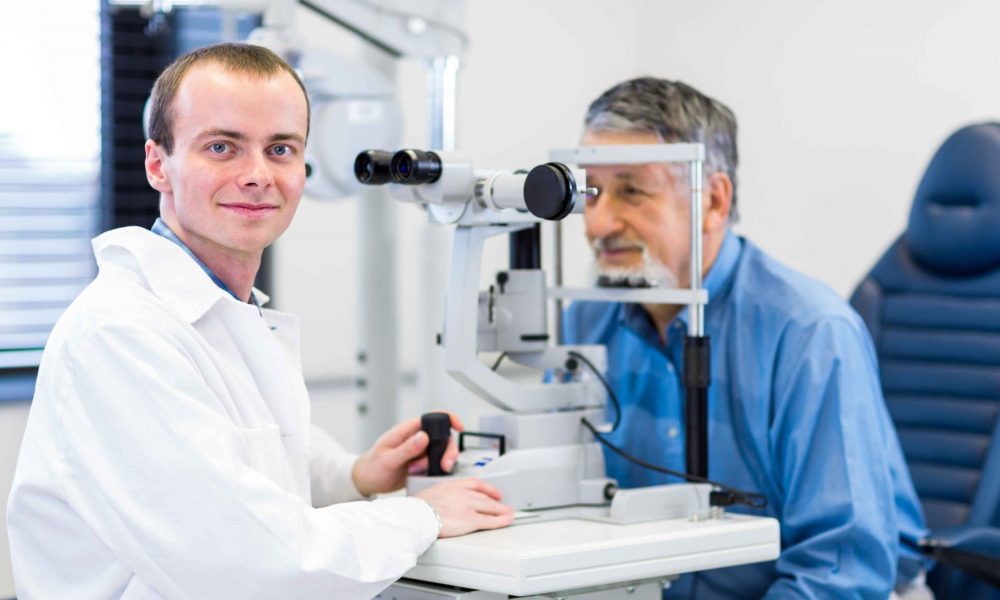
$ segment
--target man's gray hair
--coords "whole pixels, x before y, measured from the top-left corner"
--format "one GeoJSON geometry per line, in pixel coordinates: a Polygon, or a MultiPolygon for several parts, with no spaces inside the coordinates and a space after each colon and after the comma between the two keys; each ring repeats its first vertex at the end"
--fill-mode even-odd
{"type": "Polygon", "coordinates": [[[732,182],[733,190],[730,217],[734,223],[737,218],[736,200],[738,155],[736,143],[737,125],[735,115],[728,107],[685,83],[649,77],[642,77],[620,83],[607,90],[589,106],[584,125],[588,131],[649,132],[656,134],[664,143],[703,143],[706,149],[705,176],[720,172],[726,173],[732,182]]]}

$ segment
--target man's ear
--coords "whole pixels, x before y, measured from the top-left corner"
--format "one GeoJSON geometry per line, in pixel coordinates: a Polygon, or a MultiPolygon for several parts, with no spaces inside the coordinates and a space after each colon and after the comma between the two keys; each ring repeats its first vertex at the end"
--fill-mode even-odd
{"type": "Polygon", "coordinates": [[[733,184],[727,173],[717,172],[707,177],[706,188],[707,202],[704,211],[704,231],[708,232],[720,230],[728,226],[732,206],[733,190],[733,184]]]}
{"type": "Polygon", "coordinates": [[[147,140],[145,144],[145,168],[147,180],[152,188],[162,193],[172,193],[172,188],[168,175],[165,168],[165,162],[167,154],[164,148],[152,140],[147,140]]]}

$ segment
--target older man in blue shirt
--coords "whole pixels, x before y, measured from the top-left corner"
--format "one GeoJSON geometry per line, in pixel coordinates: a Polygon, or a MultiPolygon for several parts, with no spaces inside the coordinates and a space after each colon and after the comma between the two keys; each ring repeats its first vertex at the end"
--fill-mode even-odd
{"type": "MultiPolygon", "coordinates": [[[[907,597],[930,597],[920,580],[921,558],[899,540],[916,540],[925,533],[922,513],[880,390],[873,344],[860,318],[831,289],[784,266],[729,229],[735,213],[737,152],[735,115],[725,106],[682,83],[643,77],[616,85],[592,103],[587,114],[583,145],[701,142],[706,145],[703,209],[704,281],[709,293],[704,326],[712,341],[712,382],[709,392],[709,477],[729,485],[763,494],[769,503],[762,513],[780,520],[782,553],[776,562],[716,570],[682,578],[666,591],[665,597],[728,598],[887,598],[894,588],[907,597]]],[[[623,406],[623,423],[609,438],[638,457],[679,471],[684,469],[683,385],[681,371],[688,310],[677,306],[577,302],[566,311],[565,342],[606,344],[609,355],[608,378],[623,406]]],[[[614,285],[688,286],[690,257],[690,194],[683,166],[661,164],[588,167],[588,185],[598,188],[585,209],[586,233],[594,249],[597,275],[614,285]]],[[[670,479],[607,453],[608,472],[625,488],[670,483],[670,479]]]]}

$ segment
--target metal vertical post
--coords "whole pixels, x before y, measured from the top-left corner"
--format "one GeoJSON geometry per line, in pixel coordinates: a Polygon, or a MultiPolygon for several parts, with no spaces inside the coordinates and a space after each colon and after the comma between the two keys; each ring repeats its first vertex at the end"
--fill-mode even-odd
{"type": "Polygon", "coordinates": [[[429,107],[430,133],[430,145],[431,149],[454,150],[456,140],[457,74],[459,67],[459,60],[457,56],[434,57],[428,61],[429,75],[429,93],[431,100],[429,107]]]}
{"type": "MultiPolygon", "coordinates": [[[[554,284],[556,288],[561,288],[563,284],[562,227],[562,219],[554,223],[553,231],[554,261],[554,284]]],[[[563,343],[563,301],[561,298],[556,300],[555,305],[555,339],[558,344],[563,343]]]]}
{"type": "MultiPolygon", "coordinates": [[[[689,321],[684,350],[685,422],[686,469],[689,474],[701,477],[708,477],[708,387],[710,383],[710,350],[709,339],[704,333],[704,304],[693,302],[688,305],[689,321]]],[[[691,216],[691,239],[690,286],[692,290],[700,290],[703,286],[702,193],[703,181],[703,164],[701,160],[690,162],[691,216]]]]}
{"type": "MultiPolygon", "coordinates": [[[[443,349],[433,344],[441,331],[444,321],[445,292],[448,282],[448,265],[449,237],[447,229],[426,223],[421,228],[422,250],[420,264],[421,291],[417,334],[420,345],[418,355],[418,381],[421,413],[431,409],[441,409],[461,414],[466,407],[456,397],[462,393],[447,374],[443,349]]],[[[429,149],[454,150],[456,142],[457,75],[460,60],[455,56],[443,56],[427,60],[429,101],[428,114],[430,127],[429,149]]]]}
{"type": "Polygon", "coordinates": [[[398,228],[397,207],[380,186],[372,186],[363,191],[357,208],[360,232],[357,243],[358,281],[359,344],[357,358],[360,376],[357,380],[360,394],[357,406],[360,427],[357,443],[358,449],[367,448],[398,420],[399,372],[399,336],[397,264],[398,228]]]}
{"type": "MultiPolygon", "coordinates": [[[[703,283],[702,196],[703,188],[703,163],[699,159],[690,163],[691,215],[691,242],[690,285],[693,290],[701,290],[703,283]]],[[[689,335],[700,337],[704,335],[704,305],[694,301],[689,307],[689,335]]]]}
{"type": "MultiPolygon", "coordinates": [[[[357,373],[358,401],[357,406],[358,431],[354,450],[364,451],[400,419],[399,401],[400,345],[398,271],[398,208],[383,186],[367,186],[358,198],[357,281],[357,373]]],[[[396,62],[376,50],[366,49],[364,55],[368,64],[376,66],[387,78],[394,79],[396,74],[396,62]]]]}

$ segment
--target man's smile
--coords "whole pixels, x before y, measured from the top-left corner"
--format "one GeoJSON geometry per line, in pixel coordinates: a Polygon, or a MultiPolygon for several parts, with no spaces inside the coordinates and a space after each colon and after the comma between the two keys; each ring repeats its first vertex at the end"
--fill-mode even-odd
{"type": "Polygon", "coordinates": [[[244,217],[255,218],[264,218],[278,211],[279,207],[276,205],[264,203],[250,203],[241,202],[237,203],[224,203],[220,205],[224,208],[244,217]]]}

